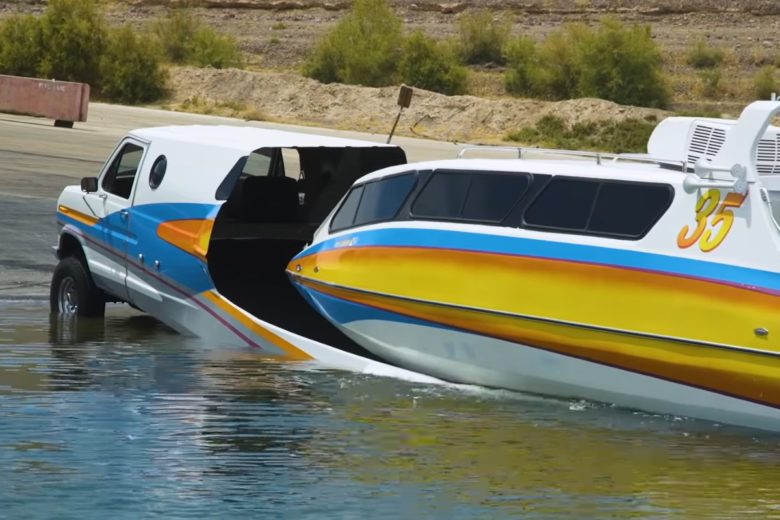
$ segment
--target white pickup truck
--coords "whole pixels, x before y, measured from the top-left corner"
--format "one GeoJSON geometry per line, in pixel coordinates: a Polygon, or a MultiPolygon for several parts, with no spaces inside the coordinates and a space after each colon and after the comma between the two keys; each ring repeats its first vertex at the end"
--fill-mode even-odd
{"type": "Polygon", "coordinates": [[[106,301],[126,302],[152,315],[182,333],[199,336],[218,344],[241,344],[255,347],[270,355],[293,359],[306,359],[323,355],[327,345],[363,351],[315,312],[286,278],[285,264],[309,242],[314,232],[355,180],[368,172],[407,161],[404,152],[398,147],[376,143],[246,127],[214,126],[174,126],[134,130],[121,140],[98,176],[83,178],[80,186],[67,186],[58,199],[57,216],[60,237],[55,251],[59,260],[51,284],[50,302],[52,313],[77,316],[103,316],[106,301]]]}

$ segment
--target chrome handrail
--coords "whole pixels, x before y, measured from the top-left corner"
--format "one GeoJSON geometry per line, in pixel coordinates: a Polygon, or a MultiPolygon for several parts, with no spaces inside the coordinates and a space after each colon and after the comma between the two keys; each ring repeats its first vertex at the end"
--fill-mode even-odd
{"type": "Polygon", "coordinates": [[[490,151],[508,151],[517,152],[517,159],[523,159],[525,154],[544,154],[562,156],[566,156],[595,159],[597,164],[601,165],[603,160],[610,160],[613,162],[626,161],[653,164],[663,166],[678,166],[684,174],[687,170],[687,161],[678,159],[668,159],[650,156],[645,154],[616,154],[599,152],[555,149],[524,147],[498,146],[481,145],[471,145],[461,149],[458,154],[459,159],[464,158],[466,153],[477,150],[490,151]]]}

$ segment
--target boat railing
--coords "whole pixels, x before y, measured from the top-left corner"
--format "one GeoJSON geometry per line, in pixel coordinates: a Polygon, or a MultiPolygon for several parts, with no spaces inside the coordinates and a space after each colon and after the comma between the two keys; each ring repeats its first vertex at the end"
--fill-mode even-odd
{"type": "Polygon", "coordinates": [[[686,173],[688,169],[687,161],[678,159],[666,159],[644,154],[617,154],[600,152],[542,148],[480,145],[471,145],[461,149],[458,154],[458,158],[464,158],[467,153],[477,151],[502,151],[515,153],[518,159],[522,159],[530,155],[544,155],[562,157],[572,157],[584,159],[593,159],[599,165],[608,162],[615,163],[621,161],[652,164],[680,171],[686,173]]]}

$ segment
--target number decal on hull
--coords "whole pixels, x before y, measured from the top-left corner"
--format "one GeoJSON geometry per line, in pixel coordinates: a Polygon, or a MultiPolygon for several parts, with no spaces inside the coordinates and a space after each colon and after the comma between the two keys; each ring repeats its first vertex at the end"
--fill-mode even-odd
{"type": "Polygon", "coordinates": [[[735,193],[729,193],[721,204],[719,189],[710,189],[696,203],[696,227],[692,230],[690,225],[685,225],[680,231],[677,237],[677,243],[680,248],[688,248],[698,241],[700,250],[704,252],[710,252],[719,246],[726,237],[732,226],[734,218],[733,212],[730,208],[737,208],[742,205],[747,195],[735,193]]]}

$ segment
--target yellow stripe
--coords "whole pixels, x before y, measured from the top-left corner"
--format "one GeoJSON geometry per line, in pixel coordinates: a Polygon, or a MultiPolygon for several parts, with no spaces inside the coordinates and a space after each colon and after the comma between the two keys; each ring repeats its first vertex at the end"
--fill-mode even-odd
{"type": "Polygon", "coordinates": [[[89,215],[63,205],[58,205],[58,211],[63,214],[87,225],[92,226],[97,223],[100,219],[96,217],[89,215]]]}
{"type": "Polygon", "coordinates": [[[708,281],[609,266],[517,256],[420,248],[353,247],[323,252],[293,261],[288,268],[292,274],[298,273],[311,279],[340,286],[422,300],[528,315],[662,336],[684,338],[710,343],[720,343],[780,352],[780,344],[773,337],[780,334],[780,297],[743,288],[708,281]],[[760,327],[769,330],[769,336],[757,336],[754,330],[760,327]]]}
{"type": "Polygon", "coordinates": [[[454,309],[426,303],[398,300],[394,298],[327,286],[298,278],[299,282],[320,292],[352,302],[521,344],[539,347],[551,351],[674,381],[780,407],[780,358],[754,353],[691,344],[643,336],[639,336],[517,317],[491,314],[465,309],[454,309]]]}
{"type": "Polygon", "coordinates": [[[254,334],[261,337],[287,353],[288,354],[280,359],[289,360],[310,360],[314,358],[288,341],[269,330],[256,323],[233,304],[222,296],[214,291],[203,292],[203,296],[232,317],[254,334]]]}

